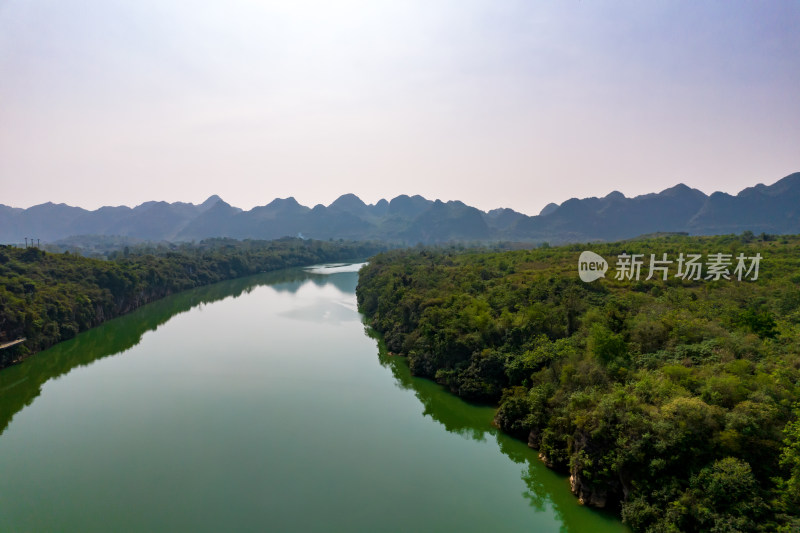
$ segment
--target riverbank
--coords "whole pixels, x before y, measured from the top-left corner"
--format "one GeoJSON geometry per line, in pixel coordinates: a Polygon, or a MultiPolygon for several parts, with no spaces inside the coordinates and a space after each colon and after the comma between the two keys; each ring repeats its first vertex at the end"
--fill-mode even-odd
{"type": "Polygon", "coordinates": [[[718,253],[765,258],[758,280],[657,278],[639,280],[609,277],[593,283],[582,282],[577,271],[580,246],[503,253],[419,251],[397,251],[375,256],[361,274],[357,291],[359,308],[393,353],[406,355],[412,374],[436,381],[464,399],[499,405],[495,418],[498,427],[537,450],[545,463],[570,476],[572,492],[588,505],[616,509],[632,529],[719,530],[766,530],[800,525],[796,487],[800,476],[799,438],[800,362],[800,301],[795,285],[800,273],[800,237],[784,236],[754,241],[746,236],[674,237],[592,245],[592,251],[606,258],[625,254],[698,254],[703,257],[718,253]]]}
{"type": "Polygon", "coordinates": [[[220,239],[180,246],[157,253],[119,255],[115,260],[92,259],[70,254],[52,254],[36,248],[17,248],[7,246],[0,248],[0,343],[12,343],[21,338],[26,339],[0,351],[0,368],[8,366],[115,317],[125,314],[143,305],[184,290],[230,279],[292,267],[367,257],[387,247],[379,243],[331,242],[287,238],[274,241],[239,241],[220,239]]]}
{"type": "Polygon", "coordinates": [[[404,357],[388,357],[366,330],[354,304],[357,273],[298,268],[226,281],[178,293],[108,321],[0,373],[0,531],[94,531],[203,532],[207,531],[364,532],[385,531],[458,532],[626,533],[620,521],[576,503],[564,478],[543,467],[528,447],[492,427],[492,409],[468,404],[431,381],[411,377],[404,357]]]}

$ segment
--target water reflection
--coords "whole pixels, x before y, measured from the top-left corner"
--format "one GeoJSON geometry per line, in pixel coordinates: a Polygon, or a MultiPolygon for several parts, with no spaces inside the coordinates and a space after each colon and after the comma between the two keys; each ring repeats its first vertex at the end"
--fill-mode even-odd
{"type": "Polygon", "coordinates": [[[488,435],[493,435],[497,430],[490,425],[495,410],[489,407],[468,406],[472,408],[465,409],[465,402],[456,396],[445,392],[441,386],[432,381],[413,377],[409,369],[406,359],[400,356],[389,355],[381,339],[373,330],[365,328],[366,334],[376,339],[379,345],[379,360],[381,365],[391,369],[397,385],[403,389],[413,391],[415,395],[423,405],[423,415],[428,416],[444,426],[448,432],[455,433],[476,441],[484,441],[488,435]]]}
{"type": "MultiPolygon", "coordinates": [[[[357,275],[326,275],[342,267],[308,271],[298,269],[234,280],[181,293],[149,305],[80,335],[18,365],[0,372],[0,434],[4,433],[12,418],[40,395],[43,386],[48,380],[67,374],[73,369],[128,350],[139,343],[146,332],[155,330],[171,318],[199,306],[229,298],[237,298],[263,285],[270,285],[272,290],[283,293],[301,293],[300,301],[307,302],[316,297],[315,291],[301,292],[311,284],[323,288],[331,296],[313,311],[302,307],[293,309],[291,318],[319,322],[319,314],[329,313],[324,319],[330,324],[360,319],[353,305],[357,275]]],[[[412,377],[404,358],[389,356],[379,340],[379,363],[390,370],[398,387],[412,392],[423,406],[423,414],[440,424],[449,432],[490,445],[496,441],[501,452],[518,466],[521,480],[518,499],[529,502],[534,510],[546,512],[550,509],[560,522],[562,531],[573,532],[596,530],[598,514],[579,506],[569,491],[566,480],[543,466],[536,458],[536,454],[523,443],[501,433],[490,424],[495,410],[491,407],[470,405],[428,380],[412,377]]],[[[617,520],[608,516],[606,531],[624,530],[617,520]]],[[[366,364],[376,369],[368,347],[366,364]]],[[[370,478],[373,470],[365,470],[364,479],[370,478]]],[[[336,468],[336,462],[330,461],[325,467],[336,468]]],[[[351,265],[348,271],[354,272],[358,265],[351,265]]],[[[363,400],[355,396],[354,402],[363,400]]],[[[356,431],[352,438],[359,438],[356,431]]]]}
{"type": "MultiPolygon", "coordinates": [[[[5,431],[15,414],[34,401],[47,381],[69,373],[73,368],[89,365],[98,360],[127,351],[138,344],[145,333],[155,330],[173,317],[199,306],[230,298],[237,298],[260,286],[269,285],[278,292],[296,293],[305,284],[311,282],[319,286],[332,285],[344,293],[354,292],[357,276],[329,276],[326,269],[318,269],[312,272],[299,268],[285,270],[226,281],[182,292],[141,307],[124,316],[107,322],[31,357],[21,363],[0,371],[0,436],[5,431]]],[[[349,267],[357,269],[360,264],[349,267]]]]}
{"type": "Polygon", "coordinates": [[[543,512],[550,507],[554,516],[562,523],[560,530],[566,533],[578,533],[590,530],[593,524],[597,523],[598,518],[606,522],[609,529],[624,532],[628,530],[613,514],[582,507],[570,492],[567,478],[547,468],[537,457],[537,453],[521,441],[501,432],[491,424],[496,408],[470,404],[448,392],[440,385],[430,380],[412,376],[405,357],[389,355],[379,335],[368,327],[364,331],[378,342],[379,361],[382,366],[390,368],[399,387],[413,392],[423,405],[423,413],[442,425],[447,431],[480,442],[495,439],[502,453],[515,463],[521,466],[521,478],[527,487],[521,494],[536,511],[543,512]]]}

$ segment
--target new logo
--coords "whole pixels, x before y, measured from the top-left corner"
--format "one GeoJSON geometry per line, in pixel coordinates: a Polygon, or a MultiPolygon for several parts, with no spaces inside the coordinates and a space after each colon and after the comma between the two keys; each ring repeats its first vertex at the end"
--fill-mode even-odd
{"type": "Polygon", "coordinates": [[[591,282],[605,276],[605,274],[608,269],[608,264],[602,256],[590,251],[585,251],[580,254],[578,268],[580,279],[585,282],[591,282]]]}

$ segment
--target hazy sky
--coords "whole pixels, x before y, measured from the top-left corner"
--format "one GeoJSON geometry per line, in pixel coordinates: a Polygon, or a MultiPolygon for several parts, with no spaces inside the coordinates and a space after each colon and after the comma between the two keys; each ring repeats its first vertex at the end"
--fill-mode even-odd
{"type": "Polygon", "coordinates": [[[800,3],[796,1],[572,1],[434,0],[356,1],[0,0],[0,204],[24,207],[51,200],[89,208],[156,200],[200,202],[213,193],[242,208],[265,204],[277,197],[295,196],[304,205],[328,204],[343,193],[353,192],[369,203],[405,193],[446,200],[458,199],[481,208],[508,207],[534,215],[548,202],[605,194],[617,188],[628,196],[662,190],[681,181],[709,193],[717,189],[733,193],[759,182],[770,183],[800,168],[800,3]]]}

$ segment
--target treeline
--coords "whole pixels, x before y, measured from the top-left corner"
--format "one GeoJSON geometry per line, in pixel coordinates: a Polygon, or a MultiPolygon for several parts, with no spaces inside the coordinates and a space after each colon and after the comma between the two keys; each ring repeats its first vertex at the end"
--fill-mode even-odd
{"type": "Polygon", "coordinates": [[[377,255],[361,271],[357,293],[359,306],[373,328],[382,333],[389,351],[407,356],[413,374],[434,379],[465,399],[499,404],[495,422],[503,430],[528,442],[548,465],[569,474],[573,492],[587,504],[617,509],[625,522],[638,531],[800,531],[800,267],[800,237],[745,236],[673,237],[499,253],[423,251],[394,251],[377,255]],[[651,253],[661,260],[665,252],[673,261],[683,254],[730,254],[729,279],[683,279],[676,276],[676,263],[663,281],[661,273],[646,281],[651,253]],[[584,250],[595,251],[610,262],[606,278],[585,284],[578,277],[578,256],[584,250]],[[643,254],[645,263],[639,279],[615,279],[615,263],[621,254],[643,254]],[[739,282],[734,271],[739,255],[761,258],[757,280],[752,271],[739,282]]]}
{"type": "Polygon", "coordinates": [[[125,249],[112,255],[112,260],[91,259],[68,253],[53,254],[34,248],[0,247],[0,345],[22,338],[26,339],[24,343],[0,350],[0,367],[6,366],[110,319],[150,302],[176,292],[228,279],[285,268],[367,257],[385,248],[382,244],[366,242],[330,242],[286,238],[274,241],[238,241],[231,239],[213,239],[194,244],[166,247],[125,249]]]}

